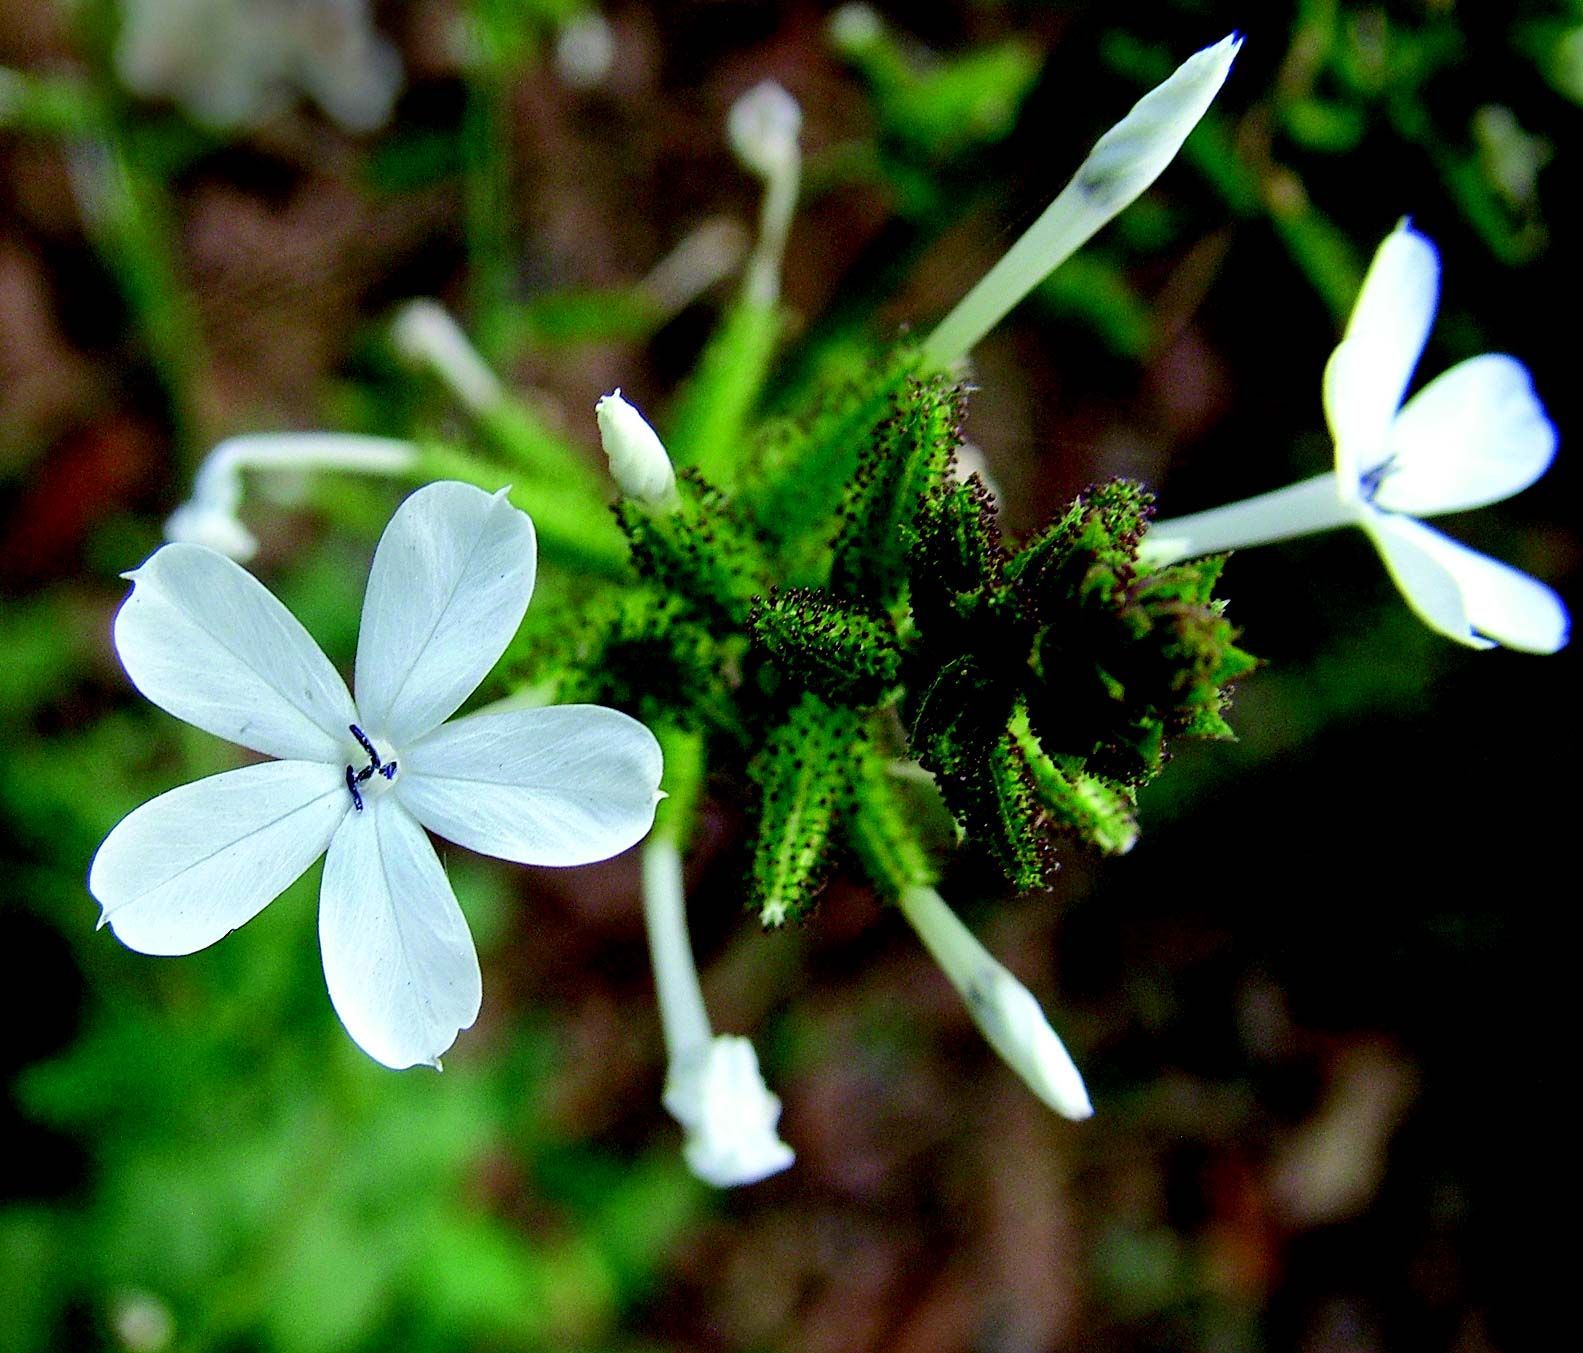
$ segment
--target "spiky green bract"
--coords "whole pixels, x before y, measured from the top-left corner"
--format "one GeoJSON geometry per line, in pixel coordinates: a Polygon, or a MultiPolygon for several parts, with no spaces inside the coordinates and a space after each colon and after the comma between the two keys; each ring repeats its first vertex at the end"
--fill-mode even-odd
{"type": "Polygon", "coordinates": [[[1231,731],[1222,716],[1228,684],[1253,669],[1257,661],[1235,645],[1237,633],[1212,595],[1223,561],[1213,557],[1140,575],[1135,552],[1148,509],[1148,499],[1137,486],[1118,481],[1086,493],[1056,526],[1030,544],[1008,570],[1023,606],[1040,624],[1032,661],[1037,678],[1027,693],[1031,725],[1048,752],[1084,758],[1090,771],[1134,787],[1152,777],[1163,765],[1169,736],[1230,737],[1231,731]]]}
{"type": "Polygon", "coordinates": [[[754,531],[729,498],[688,467],[677,475],[678,500],[672,510],[655,511],[627,499],[615,504],[616,517],[628,539],[634,568],[662,591],[684,598],[703,616],[721,620],[737,630],[745,627],[753,598],[770,590],[761,545],[754,531]]]}
{"type": "Polygon", "coordinates": [[[778,926],[807,912],[823,882],[830,862],[835,827],[850,802],[856,754],[861,740],[862,715],[852,709],[833,706],[811,693],[803,695],[768,737],[750,769],[760,792],[760,820],[750,874],[752,902],[765,926],[778,926]]]}
{"type": "Polygon", "coordinates": [[[784,320],[778,306],[743,297],[732,304],[706,346],[697,369],[686,386],[670,421],[666,444],[675,465],[693,465],[709,478],[729,486],[737,480],[747,458],[746,424],[768,375],[784,320]]]}
{"type": "MultiPolygon", "coordinates": [[[[827,524],[852,478],[858,459],[876,427],[891,414],[893,402],[919,364],[914,344],[903,341],[854,374],[825,389],[812,409],[781,424],[759,449],[751,484],[754,517],[766,534],[781,547],[793,565],[808,565],[803,555],[817,556],[829,538],[827,524]],[[810,541],[819,541],[819,552],[804,547],[810,541]]],[[[817,581],[813,575],[793,581],[817,581]]]]}
{"type": "Polygon", "coordinates": [[[965,481],[939,484],[926,496],[917,523],[918,544],[910,561],[911,607],[914,619],[931,646],[948,655],[950,651],[974,651],[978,638],[993,638],[999,648],[1011,640],[1007,630],[998,627],[992,635],[975,635],[974,629],[1004,619],[1015,622],[1009,607],[1010,596],[1004,584],[1005,555],[992,496],[976,473],[965,481]]]}
{"type": "Polygon", "coordinates": [[[833,541],[829,588],[838,597],[864,600],[876,607],[891,610],[903,600],[909,563],[919,544],[918,523],[927,494],[949,480],[964,414],[963,390],[940,376],[926,380],[908,379],[894,402],[894,412],[874,430],[859,457],[839,511],[840,524],[833,541]]]}
{"type": "Polygon", "coordinates": [[[902,653],[893,622],[856,604],[831,600],[829,594],[811,589],[772,590],[770,595],[755,601],[749,620],[752,636],[795,684],[841,704],[868,706],[880,703],[898,682],[902,653]]]}
{"type": "Polygon", "coordinates": [[[733,729],[737,718],[731,694],[722,688],[721,673],[734,667],[741,642],[718,638],[698,621],[696,611],[682,599],[641,588],[603,593],[578,609],[523,669],[525,681],[552,683],[558,702],[604,704],[624,711],[652,726],[733,729]]]}
{"type": "Polygon", "coordinates": [[[1053,826],[1078,834],[1106,853],[1120,854],[1130,850],[1137,840],[1138,828],[1135,816],[1135,796],[1128,786],[1116,786],[1084,770],[1082,757],[1048,755],[1032,731],[1025,699],[1018,698],[1007,731],[1009,749],[1019,758],[1029,788],[1048,813],[1053,826]]]}
{"type": "Polygon", "coordinates": [[[1213,560],[1141,575],[1135,557],[1149,509],[1148,495],[1137,485],[1118,481],[1087,492],[1058,520],[1010,556],[1002,546],[993,501],[980,483],[938,485],[924,499],[910,565],[910,599],[914,629],[903,670],[912,752],[932,773],[964,832],[1021,889],[1047,883],[1055,862],[1048,843],[1051,832],[1068,832],[1109,853],[1125,852],[1135,841],[1134,789],[1160,769],[1169,735],[1226,736],[1224,686],[1253,667],[1212,593],[1219,567],[1213,560]]]}

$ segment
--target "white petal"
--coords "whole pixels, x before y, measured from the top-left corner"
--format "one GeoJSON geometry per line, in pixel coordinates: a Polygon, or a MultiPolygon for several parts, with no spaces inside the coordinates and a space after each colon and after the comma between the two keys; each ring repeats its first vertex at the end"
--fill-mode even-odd
{"type": "Polygon", "coordinates": [[[688,1130],[683,1155],[692,1173],[718,1188],[750,1184],[789,1167],[795,1159],[794,1150],[779,1138],[776,1130],[781,1110],[780,1100],[765,1086],[752,1043],[744,1036],[718,1035],[691,1056],[670,1066],[664,1097],[665,1108],[688,1130]]]}
{"type": "Polygon", "coordinates": [[[533,590],[536,566],[535,529],[526,514],[511,506],[504,496],[454,482],[440,482],[416,491],[401,504],[382,536],[374,558],[361,621],[354,683],[365,728],[400,747],[440,724],[456,710],[501,656],[520,624],[533,590]]]}
{"type": "Polygon", "coordinates": [[[1362,524],[1380,551],[1395,582],[1410,607],[1432,629],[1470,647],[1489,648],[1495,645],[1474,633],[1462,591],[1457,578],[1426,542],[1438,533],[1411,518],[1371,512],[1362,524]]]}
{"type": "Polygon", "coordinates": [[[1559,597],[1546,585],[1520,571],[1476,551],[1419,522],[1403,517],[1377,516],[1370,530],[1409,601],[1430,626],[1472,647],[1489,648],[1495,643],[1533,653],[1554,653],[1566,644],[1569,636],[1569,615],[1559,597]],[[1444,578],[1456,591],[1458,607],[1455,613],[1443,602],[1444,578]],[[1402,578],[1408,570],[1414,571],[1418,594],[1409,591],[1402,578]]]}
{"type": "Polygon", "coordinates": [[[1555,454],[1557,435],[1536,395],[1526,368],[1508,355],[1485,354],[1457,364],[1415,394],[1397,417],[1388,446],[1394,458],[1373,501],[1381,508],[1420,516],[1466,509],[1502,500],[1529,486],[1547,470],[1555,454]]]}
{"type": "Polygon", "coordinates": [[[478,852],[522,863],[567,867],[605,859],[634,845],[652,826],[663,759],[657,740],[644,725],[620,712],[599,706],[571,705],[480,714],[449,723],[403,751],[396,792],[411,812],[432,831],[478,852]]]}
{"type": "Polygon", "coordinates": [[[114,644],[131,680],[151,701],[179,718],[233,742],[278,757],[331,762],[342,759],[348,725],[357,719],[344,682],[303,627],[267,589],[235,562],[205,547],[175,542],[161,547],[142,567],[128,575],[135,587],[114,621],[114,644]]]}
{"type": "Polygon", "coordinates": [[[1325,411],[1336,448],[1337,473],[1348,482],[1385,460],[1390,428],[1429,333],[1438,296],[1439,262],[1433,245],[1404,222],[1383,241],[1365,278],[1342,341],[1327,364],[1323,385],[1325,411]]]}
{"type": "Polygon", "coordinates": [[[324,970],[331,999],[349,1034],[371,1057],[394,1070],[420,1064],[437,1065],[460,1031],[473,1025],[481,1005],[481,976],[474,943],[442,866],[421,827],[390,794],[369,802],[365,811],[348,813],[330,844],[324,872],[319,921],[324,970]]]}
{"type": "Polygon", "coordinates": [[[314,762],[279,761],[245,767],[181,786],[146,803],[123,819],[100,846],[89,872],[88,888],[104,909],[102,919],[128,947],[147,954],[176,955],[203,949],[248,921],[295,880],[322,854],[350,805],[341,767],[314,762]]]}

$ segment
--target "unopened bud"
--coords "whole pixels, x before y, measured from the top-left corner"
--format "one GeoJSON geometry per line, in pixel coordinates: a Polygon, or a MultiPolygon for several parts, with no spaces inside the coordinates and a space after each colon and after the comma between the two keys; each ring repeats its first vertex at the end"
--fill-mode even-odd
{"type": "Polygon", "coordinates": [[[658,435],[635,407],[623,398],[619,388],[600,398],[595,407],[603,448],[609,460],[612,475],[624,495],[653,507],[664,507],[674,503],[676,496],[675,474],[668,455],[658,435]]]}

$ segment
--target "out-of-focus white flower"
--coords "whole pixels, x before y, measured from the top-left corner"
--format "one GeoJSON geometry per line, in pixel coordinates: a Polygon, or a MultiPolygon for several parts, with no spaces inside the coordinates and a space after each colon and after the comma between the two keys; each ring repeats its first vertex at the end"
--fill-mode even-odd
{"type": "Polygon", "coordinates": [[[1551,464],[1557,437],[1522,364],[1507,355],[1485,354],[1462,361],[1402,402],[1431,326],[1438,296],[1439,260],[1433,245],[1405,221],[1379,246],[1344,333],[1323,374],[1324,405],[1335,447],[1335,470],[1289,487],[1208,512],[1157,522],[1145,538],[1139,554],[1152,565],[1347,525],[1360,526],[1372,539],[1408,604],[1431,628],[1472,648],[1504,646],[1543,654],[1558,650],[1568,641],[1569,617],[1558,596],[1545,585],[1426,526],[1417,517],[1464,510],[1502,500],[1533,484],[1551,464]]]}
{"type": "Polygon", "coordinates": [[[717,1034],[693,1056],[671,1065],[663,1098],[666,1109],[688,1131],[683,1156],[694,1175],[719,1188],[756,1182],[789,1167],[795,1161],[794,1151],[776,1135],[782,1104],[764,1085],[753,1046],[747,1037],[717,1034]]]}
{"type": "Polygon", "coordinates": [[[676,502],[676,482],[672,463],[657,433],[632,404],[623,398],[619,387],[596,402],[595,411],[603,447],[609,461],[611,472],[623,494],[649,506],[664,508],[676,502]]]}
{"type": "Polygon", "coordinates": [[[500,657],[519,626],[535,584],[536,552],[533,523],[503,496],[444,481],[409,495],[391,520],[376,550],[363,609],[356,661],[357,701],[304,628],[257,580],[228,558],[196,544],[166,544],[129,577],[135,586],[114,621],[115,646],[130,679],[150,701],[191,724],[279,760],[250,765],[171,790],[132,812],[113,829],[95,856],[87,883],[118,939],[137,952],[174,956],[203,949],[256,915],[327,850],[318,917],[324,971],[333,1006],[353,1039],[374,1059],[394,1069],[437,1062],[481,1007],[481,973],[468,927],[425,828],[470,849],[521,863],[568,866],[604,859],[634,845],[652,825],[662,767],[659,745],[645,726],[610,708],[578,705],[481,713],[446,723],[500,657]]]}
{"type": "Polygon", "coordinates": [[[252,125],[269,117],[299,92],[309,95],[331,118],[350,131],[369,131],[387,121],[403,77],[396,49],[371,27],[366,0],[124,0],[122,25],[114,59],[126,87],[145,97],[175,99],[198,121],[222,129],[252,125]]]}
{"type": "Polygon", "coordinates": [[[758,239],[744,275],[744,295],[755,304],[773,306],[779,295],[781,266],[800,185],[801,157],[799,137],[803,115],[797,101],[782,87],[772,81],[763,81],[738,98],[730,110],[727,123],[728,139],[740,162],[765,182],[765,193],[761,206],[758,239]]]}
{"type": "Polygon", "coordinates": [[[573,16],[558,31],[554,49],[555,69],[563,82],[574,89],[591,89],[603,84],[609,75],[615,60],[615,34],[609,22],[595,9],[573,16]]]}
{"type": "Polygon", "coordinates": [[[992,1047],[1046,1105],[1068,1119],[1079,1120],[1092,1116],[1092,1105],[1077,1067],[1031,992],[984,948],[932,887],[916,886],[905,890],[898,900],[899,907],[953,985],[959,990],[975,1023],[992,1047]]]}
{"type": "Polygon", "coordinates": [[[402,475],[415,468],[419,452],[413,444],[396,439],[331,433],[244,434],[219,443],[204,460],[195,477],[192,497],[173,512],[164,525],[168,541],[202,545],[244,563],[256,554],[259,542],[238,518],[243,494],[242,472],[252,470],[293,471],[311,469],[343,470],[380,475],[402,475]]]}
{"type": "Polygon", "coordinates": [[[1052,271],[1143,192],[1169,164],[1222,87],[1243,40],[1234,34],[1188,58],[1172,75],[1138,101],[1126,116],[1101,137],[1068,185],[923,343],[923,354],[937,367],[948,368],[960,360],[1020,301],[1052,271]]]}
{"type": "Polygon", "coordinates": [[[713,1034],[704,1004],[687,928],[680,854],[673,840],[657,831],[645,845],[643,865],[644,909],[668,1062],[663,1104],[688,1133],[683,1156],[694,1175],[719,1188],[753,1183],[792,1165],[795,1152],[776,1135],[781,1101],[765,1086],[752,1045],[745,1037],[713,1034]]]}
{"type": "Polygon", "coordinates": [[[432,371],[473,415],[486,414],[504,401],[505,395],[500,383],[449,311],[437,301],[421,297],[403,304],[391,324],[391,342],[403,359],[432,371]]]}

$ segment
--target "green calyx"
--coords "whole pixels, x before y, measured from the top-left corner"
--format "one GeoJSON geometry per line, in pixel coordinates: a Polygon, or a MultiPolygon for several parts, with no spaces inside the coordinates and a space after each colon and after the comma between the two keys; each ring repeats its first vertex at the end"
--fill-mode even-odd
{"type": "Polygon", "coordinates": [[[1048,526],[1018,545],[1004,541],[993,496],[979,477],[957,478],[966,391],[942,377],[919,378],[914,353],[905,347],[875,362],[756,443],[763,452],[731,494],[684,469],[673,509],[616,506],[635,570],[651,584],[643,598],[598,621],[587,664],[632,674],[627,689],[608,679],[610,702],[704,735],[708,747],[746,756],[758,810],[750,880],[752,905],[771,927],[807,913],[835,857],[851,856],[889,893],[932,880],[928,854],[886,768],[898,754],[925,768],[968,845],[1021,890],[1048,885],[1063,836],[1115,855],[1137,840],[1136,790],[1162,768],[1174,736],[1226,737],[1226,687],[1255,666],[1213,594],[1221,566],[1214,558],[1148,572],[1137,560],[1151,499],[1139,485],[1120,480],[1090,489],[1048,526]]]}

